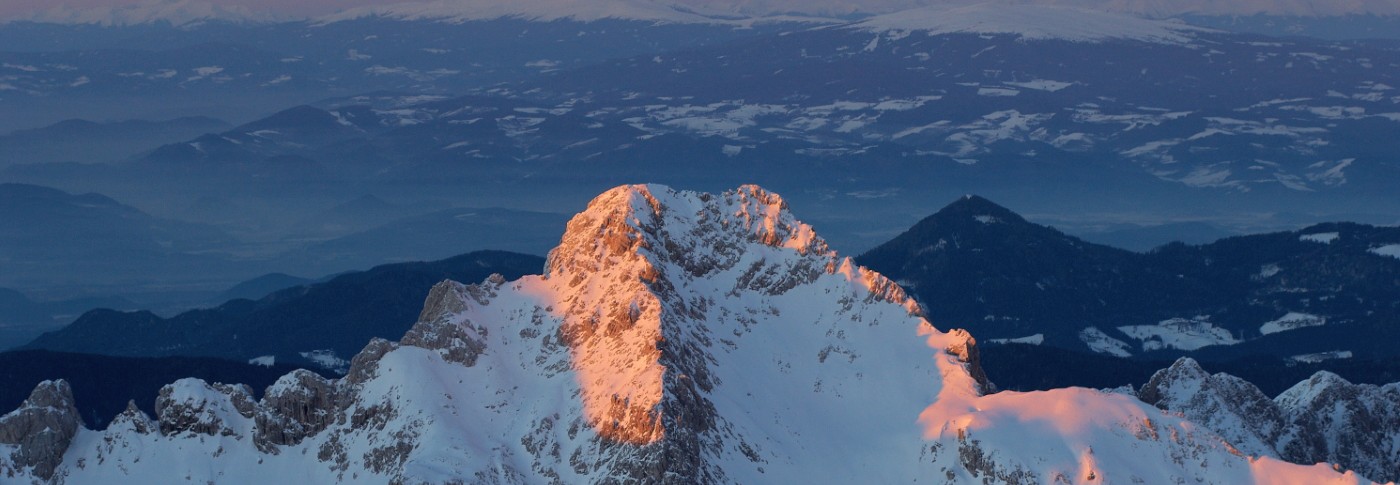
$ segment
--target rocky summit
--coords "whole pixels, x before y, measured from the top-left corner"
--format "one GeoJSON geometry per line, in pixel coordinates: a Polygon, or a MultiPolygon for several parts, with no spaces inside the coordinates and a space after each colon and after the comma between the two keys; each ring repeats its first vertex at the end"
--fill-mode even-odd
{"type": "Polygon", "coordinates": [[[227,483],[846,483],[1364,483],[1364,477],[1323,464],[1305,467],[1242,451],[1213,431],[1129,396],[1085,389],[989,394],[974,339],[965,331],[935,328],[898,284],[837,254],[807,225],[794,218],[781,197],[753,185],[721,194],[682,192],[659,186],[622,186],[600,195],[572,220],[541,274],[510,281],[496,275],[476,285],[445,281],[432,289],[418,323],[397,343],[376,339],[354,358],[345,378],[329,380],[307,372],[289,373],[257,398],[251,388],[184,379],[161,390],[154,420],[133,407],[103,431],[81,427],[65,383],[45,383],[21,409],[0,418],[0,478],[7,483],[157,483],[179,481],[227,483]]]}
{"type": "Polygon", "coordinates": [[[1257,456],[1271,456],[1297,463],[1332,462],[1343,468],[1355,470],[1372,479],[1395,482],[1400,479],[1400,456],[1393,451],[1400,448],[1400,383],[1379,386],[1351,383],[1332,373],[1323,371],[1270,399],[1251,383],[1224,373],[1208,374],[1191,358],[1182,358],[1168,368],[1160,371],[1137,392],[1140,398],[1163,409],[1180,413],[1218,433],[1243,452],[1257,456]]]}

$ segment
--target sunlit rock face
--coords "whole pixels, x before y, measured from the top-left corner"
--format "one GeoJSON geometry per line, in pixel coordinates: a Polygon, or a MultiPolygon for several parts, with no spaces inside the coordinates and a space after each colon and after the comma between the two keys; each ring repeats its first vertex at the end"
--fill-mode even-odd
{"type": "MultiPolygon", "coordinates": [[[[293,476],[306,483],[953,483],[1245,482],[1357,483],[1360,479],[1323,466],[1304,468],[1266,458],[1251,461],[1210,431],[1133,399],[1085,389],[982,395],[989,386],[977,366],[977,343],[966,332],[935,329],[898,285],[832,252],[810,227],[794,219],[781,197],[751,185],[721,194],[683,193],[659,186],[622,186],[602,194],[571,221],[542,274],[509,281],[495,276],[479,284],[441,283],[432,290],[418,322],[399,343],[376,340],[354,359],[346,378],[328,381],[302,372],[287,375],[255,402],[247,389],[186,379],[163,389],[154,421],[134,411],[106,431],[79,430],[52,474],[66,484],[169,481],[266,482],[293,476]]],[[[20,481],[45,479],[16,464],[0,444],[0,469],[20,481]]]]}

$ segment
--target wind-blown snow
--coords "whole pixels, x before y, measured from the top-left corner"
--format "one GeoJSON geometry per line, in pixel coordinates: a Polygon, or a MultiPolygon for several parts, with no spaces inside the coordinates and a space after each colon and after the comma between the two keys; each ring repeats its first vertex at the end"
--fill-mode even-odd
{"type": "Polygon", "coordinates": [[[937,6],[915,9],[874,17],[854,24],[852,28],[877,32],[920,31],[932,34],[950,34],[955,33],[1016,35],[1025,40],[1062,40],[1078,42],[1100,42],[1108,40],[1129,40],[1170,44],[1183,44],[1191,42],[1191,33],[1200,29],[1173,22],[1160,21],[1073,7],[1028,5],[1012,7],[989,3],[957,7],[937,6]]]}

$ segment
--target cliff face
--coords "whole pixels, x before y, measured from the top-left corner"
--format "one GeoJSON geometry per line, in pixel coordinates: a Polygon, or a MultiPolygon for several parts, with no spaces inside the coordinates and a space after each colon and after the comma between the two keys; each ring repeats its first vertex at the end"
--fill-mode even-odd
{"type": "Polygon", "coordinates": [[[10,477],[26,473],[41,479],[52,478],[66,451],[82,424],[80,416],[74,404],[72,390],[64,380],[46,381],[37,386],[20,408],[0,418],[0,455],[8,455],[8,461],[0,457],[0,477],[10,477]]]}

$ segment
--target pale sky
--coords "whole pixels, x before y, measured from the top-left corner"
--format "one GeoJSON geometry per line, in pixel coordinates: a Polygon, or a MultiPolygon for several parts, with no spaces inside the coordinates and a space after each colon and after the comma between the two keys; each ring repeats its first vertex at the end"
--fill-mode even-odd
{"type": "MultiPolygon", "coordinates": [[[[255,11],[263,11],[300,16],[327,14],[343,9],[368,5],[382,5],[405,2],[411,0],[0,0],[0,18],[22,17],[63,5],[73,8],[116,7],[147,3],[183,2],[206,3],[227,7],[234,6],[246,7],[255,11]]],[[[669,0],[677,3],[718,10],[805,11],[845,12],[856,11],[892,11],[926,4],[968,0],[669,0]]],[[[516,0],[499,0],[505,3],[516,0]]],[[[591,0],[576,0],[584,3],[591,0]]]]}
{"type": "MultiPolygon", "coordinates": [[[[1372,13],[1382,15],[1400,15],[1400,0],[989,0],[998,2],[1067,5],[1079,6],[1158,17],[1164,17],[1182,13],[1226,14],[1252,14],[1262,12],[1289,15],[1337,15],[1351,13],[1372,13]]],[[[157,2],[174,2],[209,3],[226,7],[245,7],[254,11],[296,16],[308,16],[332,13],[342,9],[368,5],[400,3],[408,0],[0,0],[0,19],[24,17],[62,5],[75,8],[114,7],[157,2]]],[[[895,11],[922,5],[954,3],[974,3],[987,0],[662,0],[714,10],[743,11],[750,13],[764,13],[776,11],[799,11],[829,14],[856,11],[871,13],[895,11]]],[[[490,3],[494,0],[464,0],[490,3]]],[[[495,0],[502,2],[525,1],[521,0],[495,0]]],[[[586,3],[594,0],[573,0],[586,3]]]]}
{"type": "MultiPolygon", "coordinates": [[[[301,15],[329,13],[344,8],[374,4],[397,3],[383,0],[202,0],[208,3],[223,6],[245,6],[252,9],[272,11],[286,14],[301,15]]],[[[49,9],[60,4],[75,8],[112,7],[145,3],[152,1],[150,0],[0,0],[0,17],[11,17],[49,9]]]]}

